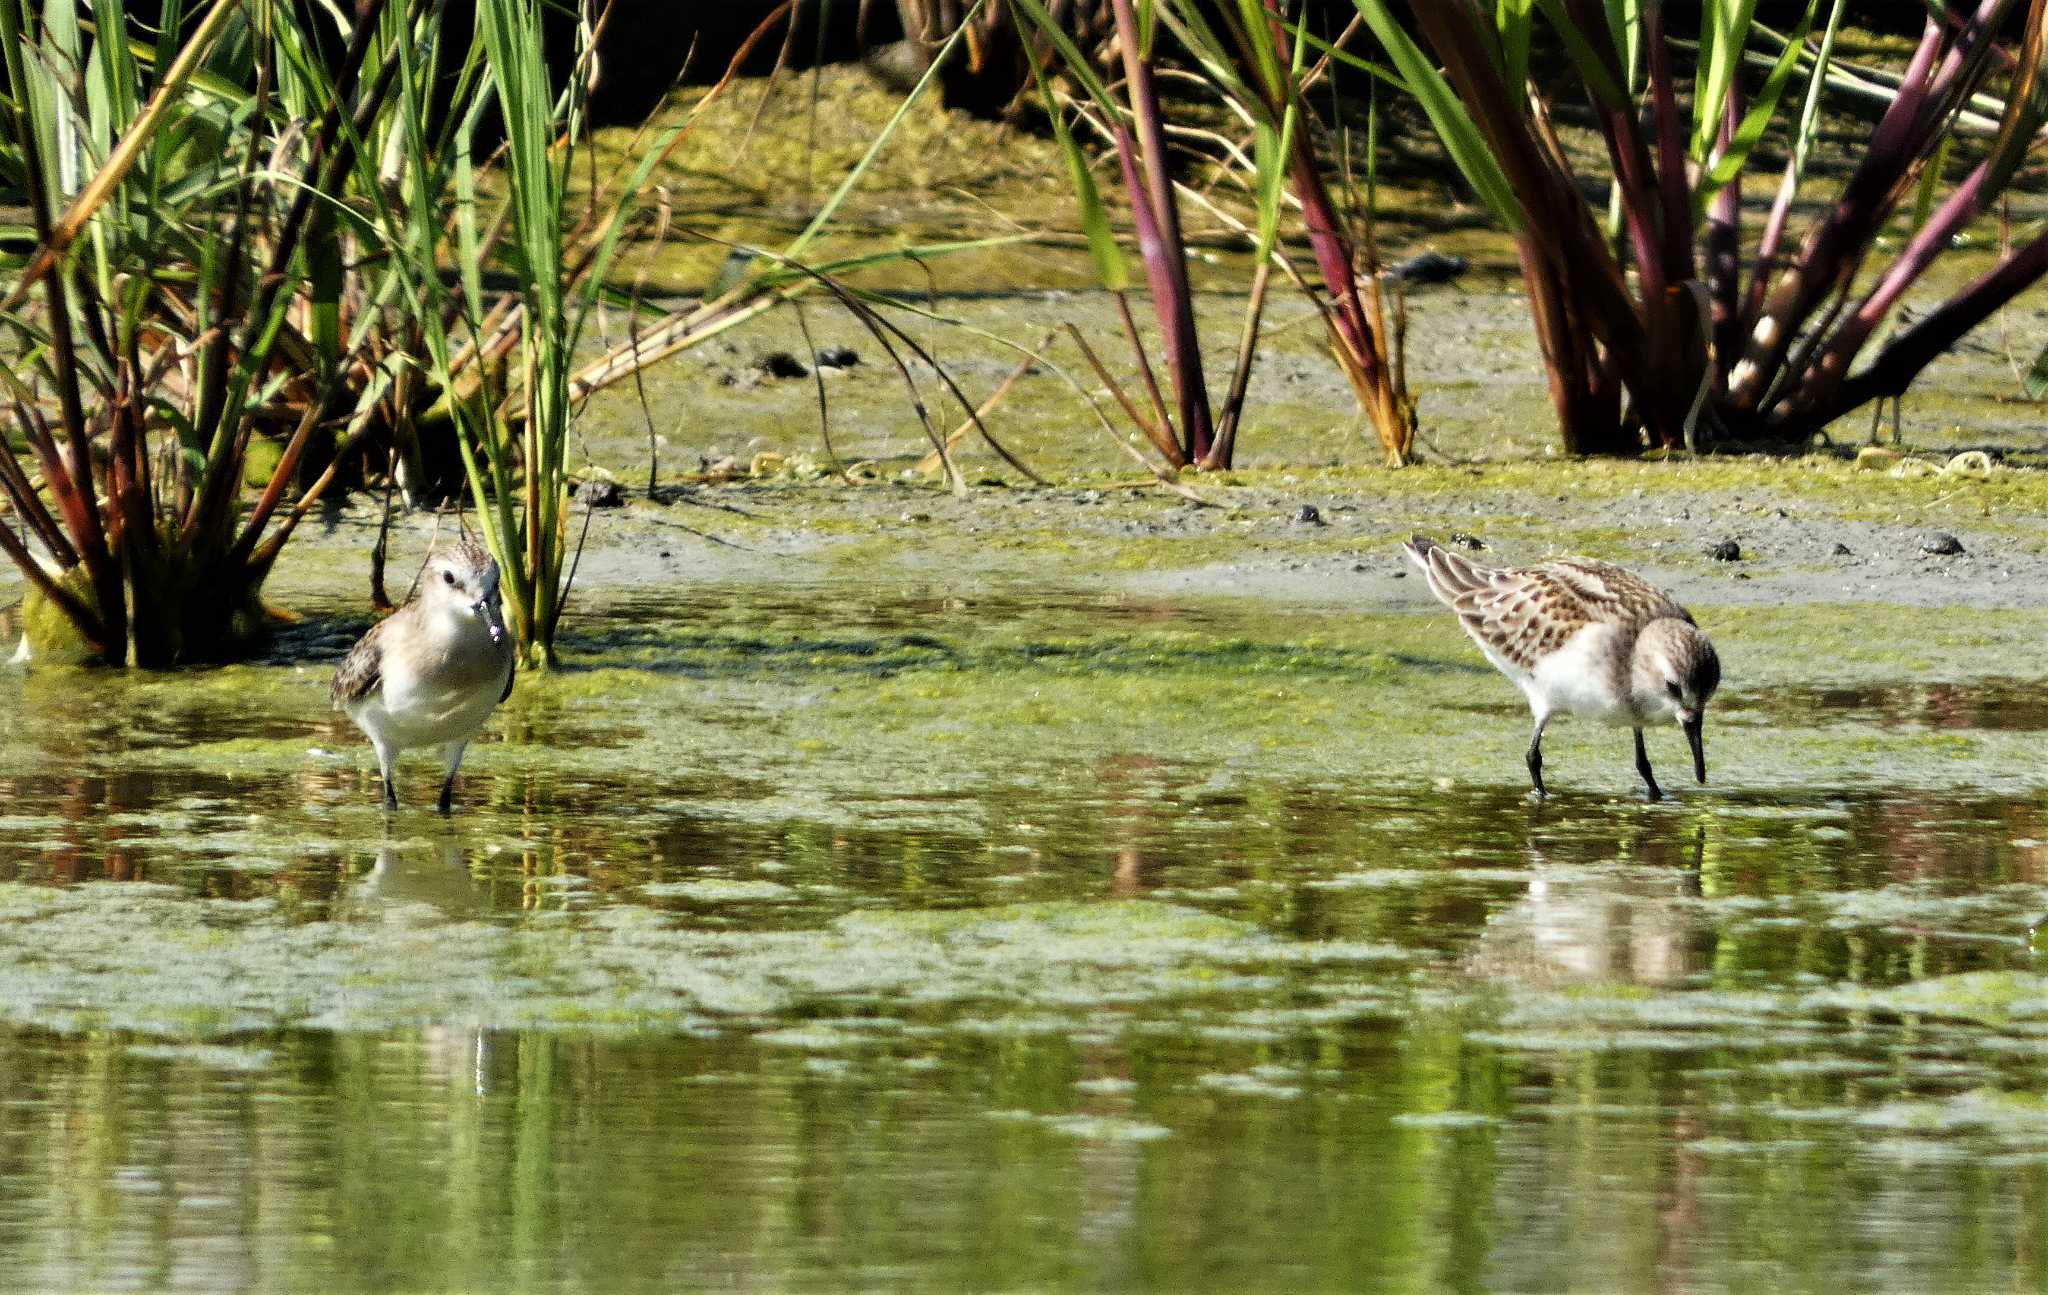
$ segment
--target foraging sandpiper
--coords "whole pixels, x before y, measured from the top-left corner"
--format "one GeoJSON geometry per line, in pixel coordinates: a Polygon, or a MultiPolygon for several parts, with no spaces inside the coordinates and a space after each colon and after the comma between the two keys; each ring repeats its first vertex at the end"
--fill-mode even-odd
{"type": "Polygon", "coordinates": [[[450,813],[455,778],[465,747],[479,731],[491,710],[512,692],[515,654],[499,608],[499,567],[482,547],[465,540],[432,555],[417,593],[394,614],[371,628],[341,662],[333,682],[330,700],[367,734],[376,752],[383,781],[385,809],[397,809],[393,772],[398,755],[406,748],[439,745],[443,750],[447,770],[437,805],[441,814],[450,813]]]}
{"type": "Polygon", "coordinates": [[[1686,609],[1669,595],[1619,567],[1590,559],[1565,558],[1526,568],[1498,569],[1479,566],[1419,535],[1404,545],[1408,557],[1424,574],[1433,593],[1457,613],[1465,629],[1489,660],[1525,692],[1536,723],[1526,760],[1536,795],[1545,795],[1540,744],[1550,715],[1562,711],[1633,729],[1636,765],[1652,801],[1662,797],[1644,746],[1643,725],[1662,719],[1676,719],[1690,743],[1697,781],[1706,782],[1702,734],[1704,709],[1720,683],[1720,663],[1713,647],[1686,609]]]}

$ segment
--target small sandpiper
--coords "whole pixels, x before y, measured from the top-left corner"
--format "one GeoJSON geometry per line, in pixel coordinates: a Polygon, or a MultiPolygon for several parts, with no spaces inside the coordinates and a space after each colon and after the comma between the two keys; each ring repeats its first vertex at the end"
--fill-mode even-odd
{"type": "Polygon", "coordinates": [[[514,674],[514,650],[501,615],[498,566],[482,546],[464,540],[431,555],[418,591],[401,609],[369,630],[338,666],[330,698],[368,736],[378,757],[387,811],[398,808],[393,772],[399,753],[410,747],[441,746],[447,768],[438,803],[440,813],[450,813],[455,777],[466,745],[479,731],[493,708],[511,694],[514,674]]]}
{"type": "Polygon", "coordinates": [[[1714,648],[1685,608],[1663,591],[1615,565],[1583,558],[1565,558],[1526,568],[1497,569],[1480,566],[1420,535],[1404,546],[1438,598],[1452,609],[1487,658],[1525,692],[1536,723],[1526,760],[1536,795],[1545,795],[1540,741],[1551,714],[1562,711],[1633,729],[1636,767],[1652,800],[1662,798],[1645,749],[1642,727],[1662,719],[1676,719],[1690,743],[1697,781],[1706,783],[1702,732],[1704,709],[1720,683],[1720,664],[1714,648]]]}

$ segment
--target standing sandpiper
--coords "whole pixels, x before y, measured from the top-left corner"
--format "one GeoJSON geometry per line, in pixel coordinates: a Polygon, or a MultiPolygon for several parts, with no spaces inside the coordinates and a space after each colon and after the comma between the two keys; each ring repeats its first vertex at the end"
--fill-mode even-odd
{"type": "Polygon", "coordinates": [[[499,567],[483,548],[466,540],[435,553],[428,562],[419,590],[400,610],[370,629],[343,660],[332,683],[331,700],[368,736],[376,752],[383,781],[385,809],[397,809],[393,770],[398,756],[405,748],[438,745],[443,749],[447,771],[438,802],[440,813],[450,813],[456,772],[466,746],[478,732],[493,708],[511,694],[515,655],[499,607],[499,567]]]}
{"type": "Polygon", "coordinates": [[[1589,559],[1566,558],[1527,568],[1497,569],[1479,566],[1419,535],[1404,545],[1408,557],[1424,574],[1433,593],[1457,613],[1465,629],[1489,660],[1525,692],[1536,723],[1526,760],[1536,795],[1543,796],[1541,739],[1551,714],[1564,711],[1634,730],[1636,767],[1652,800],[1662,798],[1644,747],[1643,726],[1661,719],[1676,718],[1690,743],[1697,781],[1706,782],[1702,734],[1704,708],[1719,685],[1721,670],[1716,652],[1688,611],[1669,595],[1619,567],[1589,559]]]}

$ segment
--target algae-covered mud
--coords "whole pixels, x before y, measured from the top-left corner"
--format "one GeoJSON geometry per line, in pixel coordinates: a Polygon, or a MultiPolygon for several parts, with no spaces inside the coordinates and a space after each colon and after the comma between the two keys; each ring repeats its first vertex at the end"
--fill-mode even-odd
{"type": "MultiPolygon", "coordinates": [[[[764,497],[729,498],[751,516],[687,514],[742,546],[680,580],[598,553],[560,673],[523,681],[466,762],[456,818],[431,816],[432,762],[407,766],[400,815],[383,817],[369,753],[324,702],[328,664],[365,621],[310,545],[278,581],[304,616],[265,663],[161,677],[33,671],[0,689],[0,1279],[7,1289],[502,1290],[740,1288],[1575,1289],[2011,1289],[2048,1281],[2048,968],[2029,941],[2048,904],[2048,686],[2033,657],[2048,611],[1813,600],[1759,606],[1705,561],[1671,564],[1730,663],[1707,735],[1712,783],[1655,806],[1636,799],[1624,736],[1562,723],[1551,730],[1549,803],[1524,799],[1520,700],[1373,550],[1308,599],[1281,577],[1338,560],[1276,527],[1240,589],[1193,565],[1182,593],[1111,547],[1075,545],[1085,582],[1024,581],[962,533],[880,560],[855,528],[812,538],[764,497]]],[[[1680,768],[1677,732],[1652,735],[1652,757],[1680,768]]],[[[1421,525],[1440,501],[1378,505],[1421,525]]]]}
{"type": "MultiPolygon", "coordinates": [[[[1567,464],[1547,459],[1552,421],[1507,243],[1442,226],[1441,204],[1387,222],[1394,255],[1434,242],[1473,256],[1473,275],[1411,302],[1410,373],[1422,399],[1424,465],[1382,472],[1308,305],[1275,298],[1253,376],[1237,472],[1186,476],[1187,499],[1137,473],[1056,369],[1084,369],[1055,348],[987,419],[1043,486],[969,435],[956,448],[970,494],[943,491],[902,378],[844,312],[773,313],[593,399],[573,439],[578,470],[626,484],[623,506],[594,513],[555,673],[524,677],[465,761],[453,819],[430,814],[439,770],[416,754],[387,818],[365,743],[326,703],[332,665],[365,627],[375,500],[338,502],[289,546],[265,594],[298,617],[261,662],[163,674],[0,668],[0,1290],[544,1291],[902,1289],[1923,1291],[2041,1289],[2048,1276],[2048,666],[2048,442],[2000,341],[1944,357],[1899,413],[1907,457],[1847,455],[1863,426],[1806,456],[1567,464]],[[1679,732],[1649,735],[1671,801],[1643,803],[1626,734],[1560,721],[1546,737],[1549,801],[1525,797],[1526,709],[1404,567],[1396,543],[1419,530],[1506,563],[1577,551],[1634,565],[1693,605],[1727,668],[1705,730],[1711,784],[1689,786],[1679,732]],[[864,355],[803,380],[770,377],[762,359],[817,346],[864,355]]],[[[1043,335],[1072,321],[1118,362],[1119,321],[1076,250],[1004,247],[896,269],[942,323],[905,321],[976,401],[1043,335]]],[[[835,254],[956,229],[968,208],[1040,216],[1052,166],[990,175],[986,134],[918,120],[887,192],[835,254]]],[[[663,175],[684,215],[735,206],[721,238],[774,243],[811,210],[733,201],[726,158],[706,144],[663,175]]],[[[1212,370],[1227,373],[1242,300],[1223,245],[1195,273],[1212,370]]],[[[726,254],[714,242],[651,266],[650,288],[687,294],[726,254]]],[[[397,520],[393,593],[450,519],[397,520]]],[[[858,154],[869,135],[825,112],[824,153],[858,154]]],[[[829,175],[787,148],[759,159],[778,174],[829,175]]],[[[2021,304],[2007,321],[2022,339],[2048,315],[2021,304]]],[[[960,419],[919,371],[936,422],[960,419]]]]}

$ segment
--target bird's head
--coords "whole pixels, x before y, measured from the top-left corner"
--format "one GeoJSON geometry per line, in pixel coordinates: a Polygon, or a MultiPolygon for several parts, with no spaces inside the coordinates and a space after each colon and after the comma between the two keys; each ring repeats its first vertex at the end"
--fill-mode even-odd
{"type": "Polygon", "coordinates": [[[423,579],[422,597],[432,605],[460,614],[479,618],[494,642],[502,642],[506,636],[500,601],[500,574],[497,564],[483,547],[471,541],[464,540],[438,549],[429,560],[423,579]]]}
{"type": "Polygon", "coordinates": [[[1721,668],[1717,653],[1708,638],[1690,621],[1673,616],[1652,621],[1638,635],[1632,666],[1631,690],[1637,712],[1646,718],[1661,717],[1674,718],[1685,733],[1693,754],[1696,778],[1702,784],[1706,779],[1702,734],[1705,709],[1721,681],[1721,668]]]}

